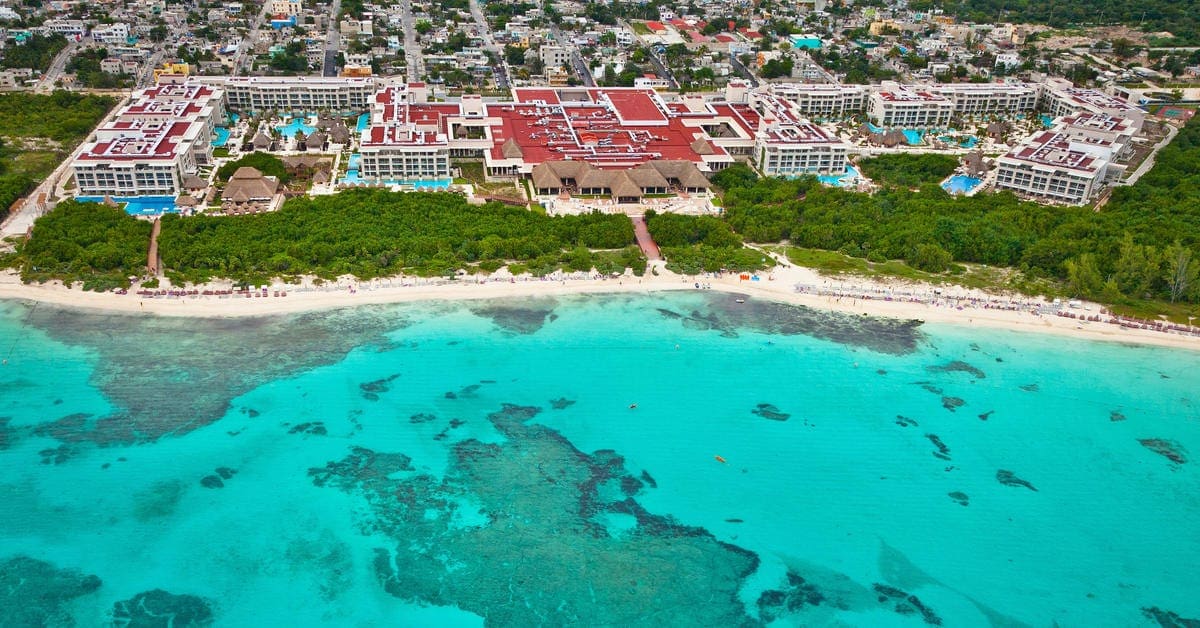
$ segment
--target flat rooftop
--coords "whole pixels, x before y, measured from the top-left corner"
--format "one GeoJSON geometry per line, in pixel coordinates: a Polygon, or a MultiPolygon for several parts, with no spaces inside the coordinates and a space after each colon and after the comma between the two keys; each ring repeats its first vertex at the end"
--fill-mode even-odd
{"type": "Polygon", "coordinates": [[[1070,139],[1066,134],[1048,131],[1040,134],[1025,144],[1014,149],[1004,156],[1005,158],[1019,160],[1035,165],[1074,170],[1084,173],[1095,173],[1100,165],[1097,158],[1085,152],[1072,149],[1070,139]]]}
{"type": "Polygon", "coordinates": [[[177,151],[179,141],[193,123],[189,121],[139,123],[127,121],[111,125],[111,130],[123,132],[119,137],[88,144],[76,159],[80,161],[102,161],[173,160],[177,151]]]}

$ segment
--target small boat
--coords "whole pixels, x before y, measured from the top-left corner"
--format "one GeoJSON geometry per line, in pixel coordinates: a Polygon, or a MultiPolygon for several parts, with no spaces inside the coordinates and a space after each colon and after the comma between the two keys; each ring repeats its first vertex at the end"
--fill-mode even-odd
{"type": "Polygon", "coordinates": [[[741,304],[745,303],[745,299],[743,298],[737,298],[736,301],[736,303],[741,304]]]}
{"type": "Polygon", "coordinates": [[[726,463],[726,459],[719,455],[715,455],[714,457],[716,461],[720,462],[720,463],[724,464],[726,463]]]}

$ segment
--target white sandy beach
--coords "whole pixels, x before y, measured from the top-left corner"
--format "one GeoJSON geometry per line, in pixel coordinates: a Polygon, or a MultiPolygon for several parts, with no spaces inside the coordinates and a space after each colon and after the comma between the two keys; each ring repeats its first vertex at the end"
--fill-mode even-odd
{"type": "MultiPolygon", "coordinates": [[[[143,297],[136,294],[97,293],[65,288],[59,282],[25,286],[14,272],[0,273],[0,299],[21,300],[117,313],[189,317],[225,317],[264,316],[363,305],[438,300],[498,299],[519,297],[617,293],[649,294],[669,290],[696,290],[696,282],[713,290],[734,294],[848,313],[1060,335],[1075,338],[1200,350],[1200,337],[1159,331],[1127,328],[1105,322],[1089,322],[1029,311],[1037,300],[996,295],[960,288],[947,288],[935,295],[934,285],[886,284],[859,278],[826,278],[806,268],[788,266],[761,273],[758,281],[743,280],[737,274],[705,277],[684,277],[659,268],[659,275],[599,279],[523,280],[463,278],[453,281],[432,281],[409,278],[367,282],[344,282],[339,286],[298,289],[289,286],[287,295],[262,297],[230,296],[143,297]],[[997,308],[996,303],[1018,306],[1020,311],[997,308]],[[911,295],[905,298],[884,299],[882,294],[911,295]],[[874,292],[879,294],[869,300],[858,296],[874,292]],[[830,295],[834,290],[848,296],[830,295]]],[[[1086,304],[1073,312],[1080,315],[1099,315],[1101,306],[1086,304]]]]}

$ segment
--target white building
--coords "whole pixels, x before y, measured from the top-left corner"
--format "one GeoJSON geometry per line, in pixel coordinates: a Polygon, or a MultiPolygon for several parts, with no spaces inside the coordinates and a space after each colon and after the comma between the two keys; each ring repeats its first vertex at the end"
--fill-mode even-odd
{"type": "Polygon", "coordinates": [[[953,105],[954,115],[1005,114],[1031,111],[1037,108],[1040,90],[1037,86],[1024,83],[955,83],[925,86],[927,90],[950,100],[953,105]]]}
{"type": "Polygon", "coordinates": [[[1048,79],[1043,86],[1041,104],[1048,114],[1056,118],[1077,113],[1092,113],[1103,114],[1128,120],[1135,126],[1135,132],[1140,129],[1145,117],[1144,111],[1128,102],[1094,89],[1076,88],[1068,81],[1061,79],[1048,79]]]}
{"type": "Polygon", "coordinates": [[[49,19],[42,24],[42,28],[48,31],[66,36],[82,36],[86,34],[86,26],[82,20],[64,19],[49,19]]]}
{"type": "Polygon", "coordinates": [[[569,50],[565,46],[551,45],[543,45],[538,52],[540,60],[545,68],[560,67],[570,62],[571,55],[569,50]]]}
{"type": "Polygon", "coordinates": [[[754,129],[754,163],[763,174],[769,176],[793,176],[809,174],[843,174],[846,170],[849,145],[805,119],[795,105],[773,94],[761,92],[749,92],[747,100],[753,115],[732,106],[744,127],[754,129]]]}
{"type": "Polygon", "coordinates": [[[942,128],[947,127],[955,111],[954,103],[949,98],[925,89],[915,89],[893,83],[885,82],[880,90],[871,93],[867,100],[867,115],[875,125],[885,128],[942,128]]]}
{"type": "Polygon", "coordinates": [[[363,130],[360,143],[359,177],[367,180],[400,181],[443,179],[450,177],[450,146],[448,134],[444,131],[446,118],[462,115],[462,107],[457,104],[439,106],[427,104],[426,86],[422,83],[411,83],[407,85],[393,85],[385,87],[376,94],[372,102],[370,124],[363,130]],[[414,109],[413,105],[423,105],[414,109]]]}
{"type": "Polygon", "coordinates": [[[212,162],[211,141],[215,124],[224,116],[223,95],[219,89],[197,84],[159,85],[134,93],[129,104],[121,109],[113,119],[97,130],[92,138],[82,146],[72,165],[78,194],[82,196],[174,196],[181,192],[184,177],[197,173],[199,165],[212,162]]]}
{"type": "Polygon", "coordinates": [[[1076,205],[1088,202],[1099,190],[1108,172],[1108,166],[1113,154],[1113,143],[1102,140],[1080,141],[1058,131],[1044,131],[999,159],[996,190],[1011,190],[1022,196],[1035,199],[1076,205]]]}
{"type": "Polygon", "coordinates": [[[226,94],[228,108],[241,111],[264,111],[271,110],[285,112],[297,111],[308,112],[324,110],[345,112],[366,110],[370,107],[378,87],[374,78],[323,77],[256,77],[197,77],[193,80],[223,88],[226,94]]]}
{"type": "Polygon", "coordinates": [[[91,33],[92,38],[98,43],[115,44],[122,44],[126,43],[130,35],[130,31],[128,25],[124,23],[115,23],[107,25],[98,26],[93,29],[91,33]]]}
{"type": "Polygon", "coordinates": [[[839,117],[859,112],[864,109],[866,98],[866,87],[859,85],[818,84],[791,84],[783,83],[771,85],[771,89],[775,95],[794,104],[798,112],[804,115],[814,117],[839,117]]]}

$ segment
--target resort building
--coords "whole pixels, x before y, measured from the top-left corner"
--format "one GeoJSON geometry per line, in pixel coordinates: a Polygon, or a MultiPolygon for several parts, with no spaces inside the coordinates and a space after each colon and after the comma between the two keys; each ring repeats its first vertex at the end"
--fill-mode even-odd
{"type": "Polygon", "coordinates": [[[1040,104],[1047,114],[1055,118],[1080,113],[1102,114],[1128,120],[1134,127],[1135,134],[1140,129],[1145,117],[1145,111],[1126,101],[1094,89],[1075,88],[1069,81],[1061,79],[1048,79],[1043,87],[1040,104]]]}
{"type": "Polygon", "coordinates": [[[867,87],[859,85],[817,84],[773,84],[771,88],[775,96],[793,103],[797,112],[805,116],[825,118],[841,117],[861,112],[865,107],[867,87]]]}
{"type": "Polygon", "coordinates": [[[531,176],[533,187],[538,195],[549,196],[564,194],[579,194],[611,197],[616,203],[640,203],[645,196],[676,193],[703,194],[708,192],[711,187],[707,179],[691,162],[679,160],[665,161],[650,161],[635,168],[624,170],[603,170],[580,160],[544,162],[535,166],[531,176]]]}
{"type": "Polygon", "coordinates": [[[870,94],[867,100],[867,115],[875,125],[885,128],[910,128],[915,129],[946,128],[955,112],[954,102],[948,98],[927,89],[914,89],[894,83],[884,82],[883,88],[870,94]]]}
{"type": "Polygon", "coordinates": [[[72,165],[79,196],[175,196],[183,190],[186,177],[196,174],[200,165],[212,163],[211,139],[215,125],[224,117],[223,96],[221,90],[202,84],[173,84],[159,86],[135,92],[126,106],[119,110],[112,120],[97,129],[92,138],[82,146],[72,165]]]}
{"type": "Polygon", "coordinates": [[[383,88],[374,95],[368,126],[363,130],[360,141],[359,178],[380,181],[406,181],[449,178],[450,174],[450,146],[447,133],[446,118],[462,114],[460,104],[431,105],[426,102],[424,83],[412,83],[407,85],[393,85],[383,88]]]}
{"type": "Polygon", "coordinates": [[[251,77],[197,77],[190,79],[224,88],[228,107],[233,110],[250,112],[267,111],[298,112],[329,111],[348,112],[368,110],[380,85],[374,78],[354,77],[272,77],[255,76],[251,77]]]}
{"type": "Polygon", "coordinates": [[[1054,130],[1040,133],[1024,144],[1015,148],[998,160],[996,190],[1011,190],[1022,196],[1039,200],[1078,205],[1086,203],[1098,192],[1107,174],[1114,147],[1112,143],[1103,140],[1083,141],[1073,140],[1068,134],[1054,130]]]}
{"type": "Polygon", "coordinates": [[[954,115],[1008,114],[1032,111],[1037,108],[1040,91],[1037,85],[1022,83],[954,83],[927,86],[928,91],[952,101],[954,115]]]}

